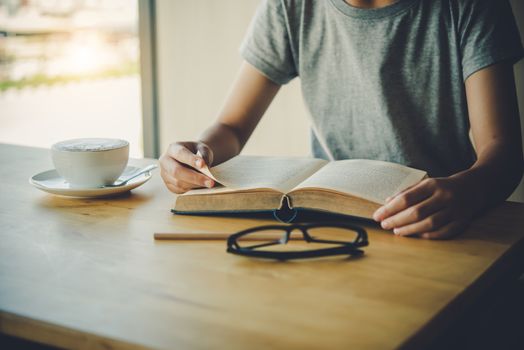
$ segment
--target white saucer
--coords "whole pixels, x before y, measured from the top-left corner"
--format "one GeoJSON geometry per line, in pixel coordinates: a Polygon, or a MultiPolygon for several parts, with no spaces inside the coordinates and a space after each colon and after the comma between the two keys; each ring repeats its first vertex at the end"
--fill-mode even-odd
{"type": "MultiPolygon", "coordinates": [[[[49,193],[65,196],[80,197],[102,197],[114,195],[132,190],[148,181],[152,176],[151,172],[139,176],[129,181],[126,185],[115,187],[89,188],[77,188],[73,187],[60,176],[55,169],[52,169],[35,175],[28,180],[34,186],[39,189],[49,193]]],[[[126,178],[141,169],[133,166],[127,166],[120,178],[126,178]]]]}

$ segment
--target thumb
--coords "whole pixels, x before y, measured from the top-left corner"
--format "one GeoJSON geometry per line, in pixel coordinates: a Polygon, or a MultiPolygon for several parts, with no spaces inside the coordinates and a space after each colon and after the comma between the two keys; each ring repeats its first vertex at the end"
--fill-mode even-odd
{"type": "Polygon", "coordinates": [[[202,142],[197,143],[197,151],[201,154],[204,161],[207,166],[209,167],[212,165],[213,161],[213,152],[209,146],[202,142]]]}

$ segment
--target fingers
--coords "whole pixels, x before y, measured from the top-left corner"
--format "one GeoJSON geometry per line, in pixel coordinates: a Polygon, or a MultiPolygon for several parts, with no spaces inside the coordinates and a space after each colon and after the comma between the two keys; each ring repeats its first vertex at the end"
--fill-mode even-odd
{"type": "Polygon", "coordinates": [[[167,151],[167,155],[175,160],[179,162],[187,165],[196,169],[200,169],[200,168],[204,167],[205,163],[203,159],[191,151],[190,148],[195,148],[194,145],[189,145],[192,143],[174,143],[169,146],[167,151]]]}
{"type": "Polygon", "coordinates": [[[443,226],[436,230],[428,232],[423,233],[419,236],[425,239],[438,240],[450,239],[456,236],[465,230],[469,224],[469,220],[460,220],[458,221],[453,221],[448,224],[443,226]]]}
{"type": "Polygon", "coordinates": [[[166,153],[160,158],[161,176],[169,190],[178,194],[183,193],[195,188],[206,187],[214,187],[214,181],[203,174],[195,170],[205,166],[204,159],[192,152],[200,147],[204,152],[208,159],[212,159],[212,153],[208,146],[204,144],[200,146],[190,142],[183,142],[181,143],[175,143],[170,145],[166,153]]]}
{"type": "Polygon", "coordinates": [[[431,178],[422,181],[418,184],[400,193],[392,198],[384,205],[375,212],[373,216],[374,220],[378,221],[382,221],[389,217],[398,213],[418,203],[431,196],[434,190],[435,185],[431,178]]]}
{"type": "Polygon", "coordinates": [[[189,184],[184,183],[180,182],[172,176],[169,173],[166,169],[165,163],[169,161],[162,159],[165,157],[161,157],[161,170],[160,174],[167,188],[172,192],[179,194],[186,192],[192,188],[193,187],[189,184]]]}
{"type": "Polygon", "coordinates": [[[177,194],[181,194],[186,192],[194,188],[193,185],[179,181],[175,179],[175,180],[171,182],[166,182],[165,180],[166,187],[172,192],[177,194]]]}
{"type": "Polygon", "coordinates": [[[442,210],[426,217],[419,221],[414,221],[411,223],[397,227],[392,231],[397,235],[402,236],[406,236],[429,232],[436,230],[446,225],[453,219],[452,214],[449,210],[442,210]]]}
{"type": "Polygon", "coordinates": [[[183,166],[179,164],[175,168],[171,175],[172,176],[179,181],[191,184],[194,187],[212,187],[214,182],[204,174],[200,173],[189,168],[183,166]]]}
{"type": "MultiPolygon", "coordinates": [[[[415,223],[420,222],[440,210],[445,206],[445,202],[440,196],[432,196],[419,203],[411,206],[381,221],[381,227],[384,229],[389,229],[398,228],[415,223]]],[[[432,227],[433,230],[436,227],[432,227]]]]}
{"type": "Polygon", "coordinates": [[[200,142],[197,145],[197,151],[201,154],[204,161],[206,165],[211,166],[213,163],[213,153],[210,147],[205,144],[206,143],[200,142]]]}
{"type": "Polygon", "coordinates": [[[430,239],[445,239],[453,237],[462,231],[471,219],[471,213],[466,209],[470,206],[464,204],[466,193],[461,186],[449,178],[436,178],[432,179],[426,179],[396,195],[387,199],[385,204],[375,212],[373,218],[381,223],[383,229],[392,229],[395,234],[401,236],[415,236],[430,239]]]}
{"type": "MultiPolygon", "coordinates": [[[[430,230],[426,231],[422,229],[423,225],[419,227],[413,229],[413,232],[408,234],[396,234],[399,236],[414,236],[419,237],[425,239],[440,240],[449,239],[454,237],[461,233],[468,226],[468,221],[452,221],[440,226],[437,230],[430,230]]],[[[438,221],[439,220],[445,220],[445,214],[442,214],[440,218],[433,218],[432,220],[438,221]]],[[[412,226],[414,226],[422,223],[418,223],[412,226]]],[[[428,225],[431,227],[431,224],[428,225]]]]}
{"type": "Polygon", "coordinates": [[[170,184],[175,188],[171,192],[179,193],[183,193],[191,189],[195,188],[206,187],[210,188],[214,186],[214,181],[206,176],[196,171],[181,164],[177,164],[174,160],[175,165],[172,171],[166,171],[165,167],[162,168],[161,175],[166,185],[170,184]]]}

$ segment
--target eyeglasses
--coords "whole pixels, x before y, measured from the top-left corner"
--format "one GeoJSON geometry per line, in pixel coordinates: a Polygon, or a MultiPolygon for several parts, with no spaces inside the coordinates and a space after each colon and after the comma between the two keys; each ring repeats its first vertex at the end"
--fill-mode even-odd
{"type": "Polygon", "coordinates": [[[267,225],[250,228],[231,235],[227,241],[227,252],[234,254],[252,257],[283,260],[324,257],[338,255],[360,256],[365,252],[359,248],[369,245],[366,231],[361,227],[355,225],[335,222],[335,223],[300,224],[284,225],[267,225]],[[258,242],[253,243],[254,239],[258,242]]]}

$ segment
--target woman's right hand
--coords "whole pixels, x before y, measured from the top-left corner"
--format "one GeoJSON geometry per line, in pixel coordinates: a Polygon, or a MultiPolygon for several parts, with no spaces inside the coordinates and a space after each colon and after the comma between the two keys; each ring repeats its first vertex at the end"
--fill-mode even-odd
{"type": "Polygon", "coordinates": [[[173,192],[179,194],[183,193],[195,188],[207,187],[210,188],[214,186],[214,181],[205,175],[196,170],[212,164],[213,160],[213,152],[204,142],[175,142],[170,145],[164,154],[160,157],[159,161],[161,172],[161,176],[168,189],[173,192]],[[202,156],[197,155],[198,151],[202,156]]]}

